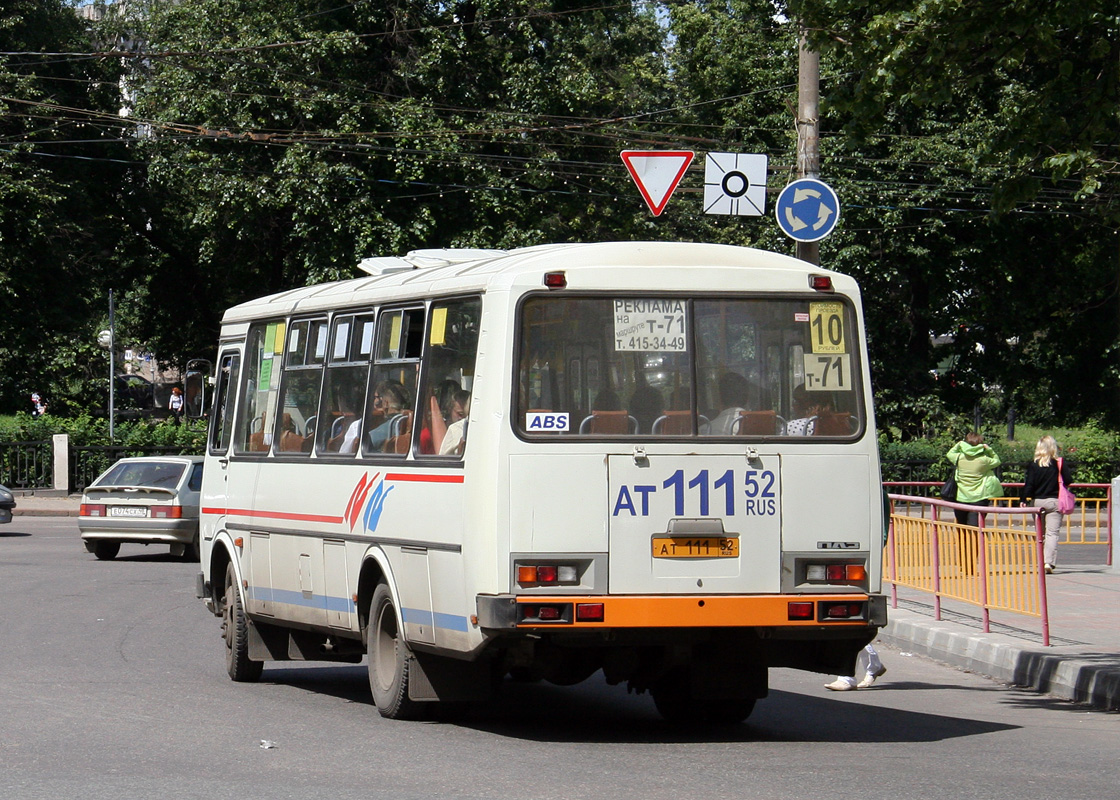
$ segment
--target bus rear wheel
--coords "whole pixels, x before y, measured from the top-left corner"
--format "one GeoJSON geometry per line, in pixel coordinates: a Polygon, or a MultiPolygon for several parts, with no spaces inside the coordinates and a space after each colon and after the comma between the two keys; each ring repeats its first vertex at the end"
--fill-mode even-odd
{"type": "Polygon", "coordinates": [[[703,724],[726,725],[737,724],[746,720],[754,710],[756,700],[752,698],[711,698],[697,697],[692,693],[690,676],[687,669],[677,669],[664,676],[651,690],[656,708],[664,719],[673,724],[690,725],[703,724]]]}
{"type": "Polygon", "coordinates": [[[231,563],[226,566],[225,581],[225,590],[222,603],[222,629],[224,641],[227,671],[231,679],[236,682],[257,682],[263,671],[263,662],[249,659],[248,622],[237,585],[235,568],[231,563]]]}
{"type": "Polygon", "coordinates": [[[408,691],[411,654],[399,628],[391,592],[385,583],[380,583],[374,592],[371,602],[366,644],[370,687],[375,705],[382,716],[391,719],[419,719],[422,715],[422,704],[410,699],[408,691]]]}

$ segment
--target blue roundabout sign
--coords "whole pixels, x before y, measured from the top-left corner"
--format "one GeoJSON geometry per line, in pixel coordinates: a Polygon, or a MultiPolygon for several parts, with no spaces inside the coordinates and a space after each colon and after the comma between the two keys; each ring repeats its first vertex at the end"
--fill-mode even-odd
{"type": "Polygon", "coordinates": [[[816,179],[802,178],[789,183],[779,194],[775,207],[775,215],[779,226],[788,237],[800,242],[815,242],[829,235],[837,224],[840,213],[840,205],[836,194],[828,185],[816,179]]]}

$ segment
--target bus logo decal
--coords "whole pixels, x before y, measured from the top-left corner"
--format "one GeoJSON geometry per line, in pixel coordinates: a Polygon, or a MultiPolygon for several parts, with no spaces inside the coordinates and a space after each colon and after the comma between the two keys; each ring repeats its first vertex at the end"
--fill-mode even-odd
{"type": "Polygon", "coordinates": [[[349,525],[351,531],[353,531],[373,484],[381,474],[376,474],[371,478],[367,472],[361,478],[351,494],[344,516],[349,525]]]}
{"type": "Polygon", "coordinates": [[[377,482],[376,486],[370,494],[363,516],[363,522],[365,530],[371,533],[375,532],[387,497],[394,487],[385,488],[385,482],[382,480],[377,482]]]}

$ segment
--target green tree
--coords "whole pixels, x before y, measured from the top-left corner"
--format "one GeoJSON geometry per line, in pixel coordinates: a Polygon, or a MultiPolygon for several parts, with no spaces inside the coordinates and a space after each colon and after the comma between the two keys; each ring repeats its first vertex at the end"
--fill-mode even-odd
{"type": "Polygon", "coordinates": [[[128,284],[128,276],[118,271],[116,256],[123,232],[114,213],[128,169],[118,137],[113,64],[80,55],[93,49],[87,29],[70,4],[54,0],[16,0],[6,3],[0,22],[0,407],[27,409],[29,391],[40,391],[55,411],[90,389],[84,380],[101,373],[102,357],[96,351],[97,317],[106,310],[106,286],[128,284]]]}

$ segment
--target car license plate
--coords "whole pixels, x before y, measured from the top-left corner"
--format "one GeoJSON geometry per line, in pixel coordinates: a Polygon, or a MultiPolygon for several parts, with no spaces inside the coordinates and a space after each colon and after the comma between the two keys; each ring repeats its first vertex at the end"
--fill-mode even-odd
{"type": "Polygon", "coordinates": [[[110,517],[149,517],[149,509],[146,507],[130,506],[110,506],[108,510],[110,517]]]}
{"type": "Polygon", "coordinates": [[[739,538],[721,537],[652,537],[652,554],[654,558],[737,558],[739,554],[739,538]]]}

